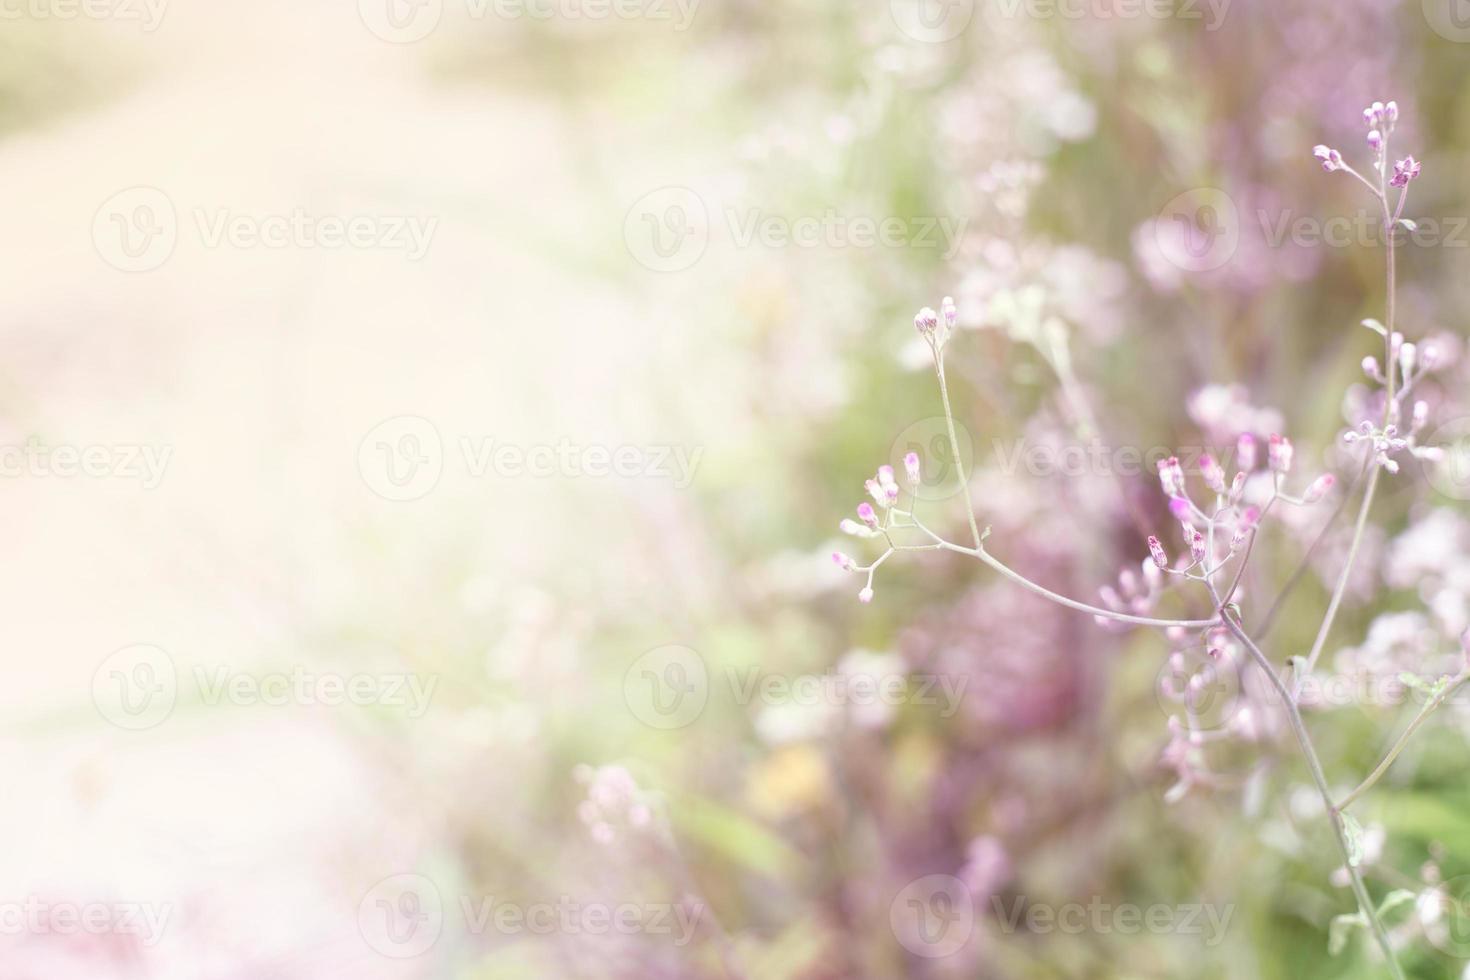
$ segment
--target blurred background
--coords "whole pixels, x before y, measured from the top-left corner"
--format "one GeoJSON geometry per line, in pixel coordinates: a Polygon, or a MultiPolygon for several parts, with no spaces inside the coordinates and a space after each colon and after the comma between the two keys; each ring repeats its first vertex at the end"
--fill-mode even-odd
{"type": "MultiPolygon", "coordinates": [[[[1137,595],[1148,535],[1171,521],[1151,465],[1172,448],[1231,449],[1239,432],[1291,434],[1302,479],[1333,471],[1339,490],[1264,534],[1237,597],[1276,662],[1309,648],[1347,545],[1357,465],[1339,437],[1367,411],[1360,361],[1382,345],[1359,321],[1384,316],[1383,243],[1363,188],[1311,158],[1325,142],[1366,170],[1362,107],[1392,97],[1403,111],[1393,148],[1425,162],[1406,212],[1435,233],[1400,249],[1399,327],[1439,351],[1443,370],[1423,386],[1444,444],[1465,439],[1466,173],[1470,20],[1454,1],[1125,0],[782,0],[255,0],[8,0],[0,5],[0,504],[6,517],[5,840],[0,882],[0,972],[6,980],[389,978],[1335,978],[1385,975],[1360,929],[1330,956],[1329,923],[1354,903],[1284,717],[1236,677],[1206,762],[1181,760],[1168,728],[1179,664],[1158,632],[1104,630],[956,555],[894,556],[866,605],[829,553],[877,554],[837,532],[878,464],[923,452],[922,517],[956,541],[967,535],[932,371],[910,323],[917,308],[957,299],[948,375],[976,509],[994,554],[1051,589],[1095,603],[1103,586],[1137,595]]],[[[1387,480],[1323,668],[1382,677],[1450,671],[1470,615],[1470,488],[1455,463],[1387,480]]],[[[1470,873],[1465,710],[1440,712],[1361,810],[1371,890],[1416,896],[1386,917],[1414,977],[1460,977],[1470,934],[1434,902],[1434,887],[1470,873]]],[[[1308,720],[1334,785],[1354,786],[1414,712],[1402,700],[1348,698],[1312,707],[1308,720]]],[[[1209,615],[1201,597],[1140,598],[1163,615],[1209,615]]]]}

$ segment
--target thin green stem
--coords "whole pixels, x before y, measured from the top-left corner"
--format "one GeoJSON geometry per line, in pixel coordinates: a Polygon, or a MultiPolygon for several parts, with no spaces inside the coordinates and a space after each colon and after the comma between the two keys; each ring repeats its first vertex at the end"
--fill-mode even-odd
{"type": "Polygon", "coordinates": [[[1204,629],[1220,624],[1220,617],[1200,620],[1173,620],[1134,616],[1080,602],[1047,589],[1004,564],[981,548],[971,549],[945,542],[945,548],[978,559],[1011,581],[1053,602],[1072,609],[1119,622],[1162,628],[1178,627],[1188,629],[1204,629]]]}
{"type": "MultiPolygon", "coordinates": [[[[1376,191],[1390,232],[1386,237],[1385,358],[1386,391],[1383,427],[1393,421],[1396,373],[1393,340],[1395,330],[1396,256],[1395,237],[1392,233],[1393,217],[1389,207],[1387,191],[1387,137],[1380,153],[1379,186],[1376,191]]],[[[1304,673],[1310,673],[1320,656],[1335,619],[1354,566],[1383,467],[1373,463],[1370,447],[1368,461],[1372,469],[1360,507],[1347,557],[1334,589],[1327,611],[1321,623],[1306,663],[1304,673]]]]}
{"type": "Polygon", "coordinates": [[[1338,810],[1345,810],[1378,782],[1405,748],[1410,738],[1428,717],[1449,697],[1470,678],[1470,669],[1453,677],[1444,688],[1427,702],[1380,763],[1367,778],[1338,804],[1338,810]]]}
{"type": "Polygon", "coordinates": [[[935,362],[947,427],[953,465],[964,496],[966,514],[976,550],[981,549],[982,539],[974,514],[974,508],[970,493],[968,475],[964,470],[959,449],[954,421],[947,389],[942,349],[935,349],[935,362]]]}
{"type": "MultiPolygon", "coordinates": [[[[1354,891],[1361,914],[1369,924],[1389,966],[1395,980],[1404,980],[1404,974],[1398,963],[1390,941],[1368,893],[1361,874],[1354,861],[1339,807],[1334,805],[1324,772],[1302,718],[1295,699],[1267,657],[1246,633],[1239,622],[1222,607],[1221,617],[1229,631],[1246,646],[1254,661],[1276,690],[1286,711],[1290,725],[1306,759],[1309,771],[1323,802],[1354,891]]],[[[1219,594],[1212,584],[1208,584],[1212,597],[1219,603],[1219,594]]]]}

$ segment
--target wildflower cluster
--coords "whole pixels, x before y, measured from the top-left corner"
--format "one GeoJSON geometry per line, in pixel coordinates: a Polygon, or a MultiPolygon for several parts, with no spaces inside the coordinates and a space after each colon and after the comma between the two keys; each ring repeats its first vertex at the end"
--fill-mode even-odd
{"type": "MultiPolygon", "coordinates": [[[[1157,475],[1183,543],[1176,559],[1158,535],[1147,536],[1148,558],[1100,589],[1101,607],[1081,602],[1050,591],[997,560],[985,547],[991,529],[978,530],[967,477],[956,454],[952,461],[962,490],[973,544],[953,543],[919,522],[912,504],[901,510],[902,492],[891,467],[883,466],[866,485],[873,502],[858,506],[859,521],[842,521],[842,530],[859,538],[882,538],[887,549],[868,566],[838,552],[833,557],[841,567],[868,576],[858,599],[870,602],[875,570],[897,551],[943,550],[976,558],[1014,583],[1065,607],[1091,614],[1103,626],[1141,625],[1162,628],[1172,647],[1159,694],[1183,707],[1182,717],[1171,714],[1163,762],[1177,777],[1165,798],[1173,802],[1195,787],[1215,787],[1230,782],[1211,771],[1205,751],[1210,742],[1234,736],[1253,741],[1278,732],[1283,716],[1300,746],[1345,862],[1341,870],[1357,901],[1358,912],[1343,918],[1372,932],[1393,976],[1404,977],[1361,871],[1363,828],[1345,811],[1386,772],[1421,720],[1470,678],[1470,660],[1460,673],[1423,683],[1428,700],[1420,715],[1377,768],[1353,791],[1339,799],[1329,786],[1302,717],[1302,680],[1309,677],[1331,630],[1357,556],[1381,472],[1398,473],[1398,453],[1433,461],[1439,452],[1418,442],[1430,414],[1426,401],[1407,402],[1425,376],[1440,365],[1440,352],[1431,344],[1417,345],[1395,330],[1395,237],[1387,236],[1387,322],[1363,321],[1384,339],[1384,358],[1365,357],[1362,370],[1381,387],[1375,415],[1345,435],[1346,442],[1366,446],[1362,501],[1341,573],[1308,657],[1292,657],[1280,672],[1243,626],[1240,584],[1262,523],[1276,505],[1307,506],[1321,502],[1334,490],[1335,474],[1316,474],[1297,495],[1289,492],[1296,454],[1290,438],[1272,433],[1262,447],[1254,431],[1241,432],[1236,440],[1232,472],[1211,454],[1199,458],[1199,486],[1192,487],[1177,456],[1160,462],[1157,475]],[[1199,724],[1219,673],[1243,671],[1249,664],[1271,685],[1272,706],[1244,693],[1221,724],[1199,724]],[[1210,606],[1207,619],[1167,619],[1148,616],[1175,583],[1202,585],[1210,606]],[[918,544],[900,544],[894,535],[911,530],[923,535],[918,544]],[[1199,654],[1210,670],[1189,672],[1188,655],[1199,654]]],[[[1421,165],[1411,154],[1390,165],[1390,143],[1400,116],[1396,102],[1374,103],[1363,112],[1375,181],[1353,168],[1338,150],[1319,144],[1313,152],[1327,172],[1344,171],[1369,188],[1382,207],[1385,229],[1415,227],[1403,214],[1409,186],[1420,175],[1421,165]]],[[[916,329],[931,350],[953,451],[953,419],[945,377],[945,347],[955,324],[954,305],[946,299],[939,314],[925,306],[914,319],[916,329]]],[[[908,481],[917,485],[920,461],[912,452],[903,460],[908,481]]]]}

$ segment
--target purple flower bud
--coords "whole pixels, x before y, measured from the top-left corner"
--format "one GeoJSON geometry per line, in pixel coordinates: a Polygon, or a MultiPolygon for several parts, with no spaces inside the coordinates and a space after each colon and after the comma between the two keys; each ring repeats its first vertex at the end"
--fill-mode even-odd
{"type": "Polygon", "coordinates": [[[924,307],[919,312],[914,319],[915,330],[923,337],[931,339],[938,325],[938,316],[932,308],[924,307]]]}
{"type": "Polygon", "coordinates": [[[1384,116],[1391,130],[1398,119],[1399,115],[1398,107],[1396,102],[1391,100],[1385,104],[1384,116]]]}
{"type": "Polygon", "coordinates": [[[1203,454],[1200,459],[1201,473],[1208,486],[1217,494],[1223,494],[1226,489],[1224,470],[1211,454],[1203,454]]]}
{"type": "Polygon", "coordinates": [[[1148,546],[1154,563],[1159,569],[1167,569],[1169,564],[1168,557],[1159,539],[1155,536],[1150,535],[1147,539],[1148,546]]]}
{"type": "Polygon", "coordinates": [[[1183,472],[1178,458],[1172,456],[1159,462],[1158,469],[1162,486],[1167,496],[1178,497],[1185,493],[1183,472]]]}
{"type": "Polygon", "coordinates": [[[1362,362],[1362,369],[1367,377],[1373,381],[1382,382],[1384,379],[1378,362],[1376,358],[1372,356],[1366,356],[1362,362]]]}
{"type": "Polygon", "coordinates": [[[947,328],[952,329],[955,327],[957,320],[957,309],[953,299],[947,296],[942,299],[941,307],[942,315],[947,328]]]}
{"type": "Polygon", "coordinates": [[[1189,540],[1191,557],[1192,562],[1197,563],[1203,561],[1206,555],[1206,542],[1204,536],[1196,530],[1191,532],[1189,540]]]}
{"type": "Polygon", "coordinates": [[[1231,483],[1229,494],[1230,500],[1238,500],[1242,493],[1246,483],[1247,477],[1245,472],[1237,472],[1231,483]]]}
{"type": "Polygon", "coordinates": [[[1241,472],[1249,472],[1255,469],[1257,462],[1257,444],[1253,435],[1249,433],[1243,433],[1238,437],[1237,446],[1237,462],[1241,472]]]}
{"type": "Polygon", "coordinates": [[[884,489],[876,479],[869,479],[865,481],[865,487],[868,493],[879,506],[887,507],[887,495],[884,489]]]}
{"type": "Polygon", "coordinates": [[[921,477],[920,460],[917,452],[909,452],[904,457],[904,463],[906,474],[910,482],[916,485],[919,484],[921,477]]]}
{"type": "Polygon", "coordinates": [[[876,513],[871,505],[867,502],[863,502],[857,506],[857,513],[860,519],[870,527],[874,529],[878,528],[879,524],[876,513]]]}
{"type": "Polygon", "coordinates": [[[1191,507],[1189,502],[1186,498],[1180,497],[1172,497],[1169,502],[1170,510],[1174,517],[1182,523],[1187,524],[1191,515],[1191,507]]]}
{"type": "Polygon", "coordinates": [[[1270,468],[1274,471],[1284,474],[1290,471],[1294,453],[1292,445],[1289,439],[1274,433],[1269,440],[1268,457],[1270,468]]]}
{"type": "Polygon", "coordinates": [[[832,557],[835,564],[847,571],[852,571],[856,570],[856,563],[852,558],[841,552],[833,552],[832,557]]]}
{"type": "Polygon", "coordinates": [[[899,488],[895,480],[893,468],[889,465],[885,464],[879,467],[877,473],[877,481],[884,494],[886,504],[890,505],[897,502],[899,494],[899,488]]]}
{"type": "Polygon", "coordinates": [[[1313,153],[1322,164],[1325,171],[1330,173],[1343,168],[1341,153],[1325,145],[1320,144],[1314,147],[1313,153]]]}
{"type": "Polygon", "coordinates": [[[1375,150],[1381,149],[1383,142],[1382,134],[1376,129],[1372,129],[1367,136],[1367,143],[1375,150]]]}
{"type": "Polygon", "coordinates": [[[871,603],[873,596],[873,589],[870,587],[864,587],[858,594],[858,598],[861,603],[866,604],[871,603]]]}
{"type": "Polygon", "coordinates": [[[1317,503],[1329,492],[1335,483],[1335,477],[1331,474],[1322,474],[1305,490],[1304,499],[1306,503],[1317,503]]]}

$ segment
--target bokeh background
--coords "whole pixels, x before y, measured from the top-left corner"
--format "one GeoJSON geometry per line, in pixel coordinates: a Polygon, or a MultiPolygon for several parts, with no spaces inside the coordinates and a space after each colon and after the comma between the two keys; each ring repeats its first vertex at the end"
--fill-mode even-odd
{"type": "MultiPolygon", "coordinates": [[[[1400,326],[1439,347],[1446,369],[1424,388],[1439,426],[1464,413],[1470,24],[1438,0],[1028,3],[991,0],[561,3],[28,0],[4,5],[0,34],[0,430],[6,612],[0,966],[6,980],[325,978],[1340,978],[1384,975],[1360,931],[1329,956],[1329,922],[1353,908],[1326,825],[1282,717],[1237,691],[1205,784],[1170,795],[1168,640],[1154,632],[1107,632],[952,555],[889,561],[869,606],[829,557],[873,467],[911,448],[942,448],[938,395],[910,319],[952,293],[961,311],[949,371],[977,508],[995,553],[1036,580],[1089,602],[1147,555],[1142,536],[1170,523],[1157,480],[1113,451],[1231,446],[1238,431],[1290,433],[1302,474],[1338,473],[1340,490],[1315,509],[1286,512],[1262,539],[1239,597],[1258,622],[1290,584],[1262,642],[1278,662],[1309,647],[1347,542],[1342,518],[1310,549],[1357,471],[1338,438],[1363,407],[1360,359],[1381,349],[1359,320],[1383,315],[1383,243],[1368,230],[1324,244],[1310,230],[1371,205],[1349,178],[1321,173],[1310,148],[1325,141],[1365,167],[1360,110],[1377,98],[1403,107],[1395,148],[1425,161],[1407,213],[1442,223],[1438,239],[1400,251],[1400,326]],[[1110,913],[1068,930],[1026,915],[1071,904],[1229,910],[1223,927],[1123,929],[1110,913]],[[855,704],[859,679],[900,679],[900,697],[855,704]],[[1102,445],[1104,463],[1067,464],[1066,449],[1102,445]],[[67,927],[66,910],[100,909],[97,929],[67,927]],[[630,929],[598,928],[596,915],[628,907],[630,929]]],[[[1366,664],[1382,678],[1452,671],[1470,611],[1470,487],[1411,465],[1387,484],[1323,668],[1366,664]]],[[[1414,977],[1459,977],[1470,948],[1433,889],[1470,872],[1469,713],[1447,706],[1364,805],[1370,888],[1418,896],[1388,917],[1414,977]]],[[[1331,780],[1345,791],[1372,767],[1413,706],[1352,701],[1308,713],[1331,780]]],[[[960,540],[966,525],[952,474],[936,473],[923,494],[927,523],[960,540]]],[[[1169,596],[1161,609],[1205,613],[1200,600],[1169,596]]]]}

